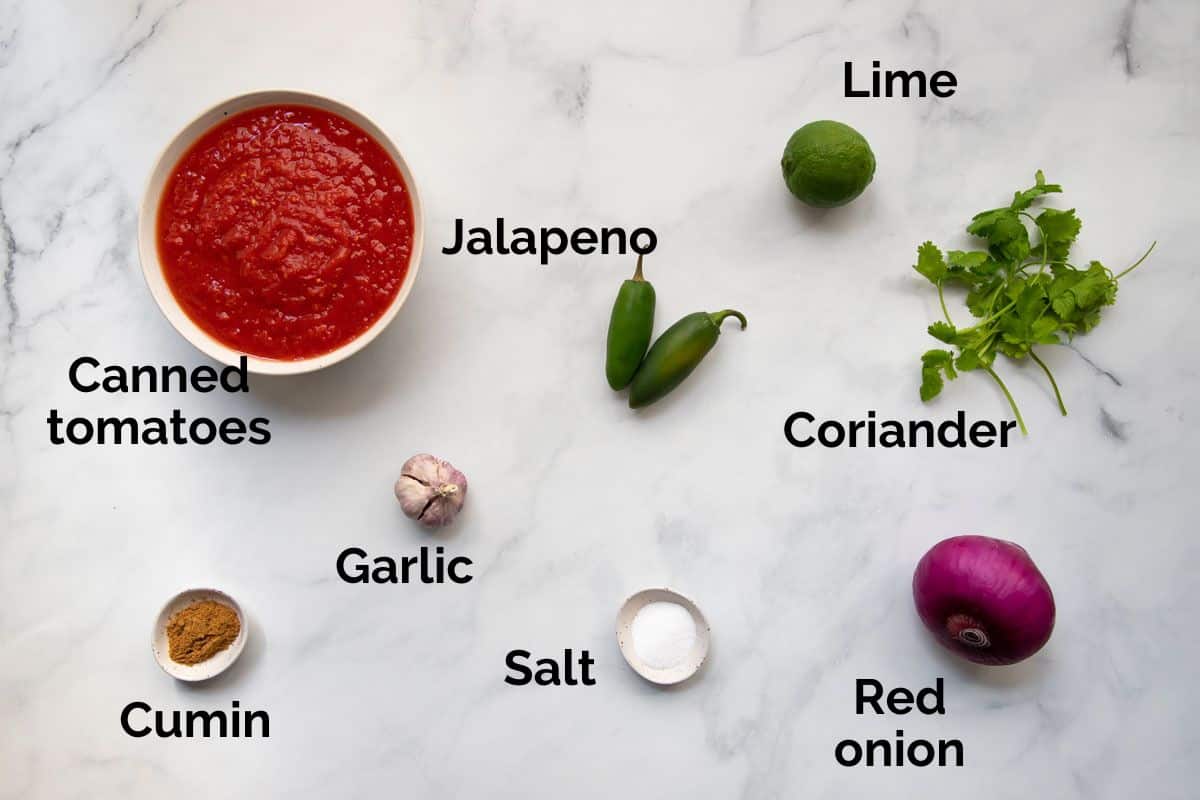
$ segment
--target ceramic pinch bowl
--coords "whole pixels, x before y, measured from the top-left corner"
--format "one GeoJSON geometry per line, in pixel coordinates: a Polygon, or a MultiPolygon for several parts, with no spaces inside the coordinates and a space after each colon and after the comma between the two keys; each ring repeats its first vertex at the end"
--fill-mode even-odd
{"type": "Polygon", "coordinates": [[[181,681],[192,682],[206,680],[222,673],[234,663],[243,651],[247,640],[248,625],[243,611],[233,598],[219,590],[207,588],[195,588],[180,592],[167,601],[157,616],[152,635],[152,649],[157,663],[170,676],[181,681]],[[179,611],[194,603],[206,600],[216,601],[231,608],[237,615],[240,627],[238,635],[230,646],[206,660],[194,665],[186,665],[171,660],[166,630],[169,620],[179,611]]]}
{"type": "Polygon", "coordinates": [[[700,610],[692,600],[666,587],[645,589],[634,594],[625,600],[616,617],[616,633],[618,646],[627,663],[636,673],[649,682],[664,686],[682,683],[696,674],[705,662],[709,653],[711,634],[709,624],[700,610]],[[695,626],[696,637],[689,653],[679,664],[663,669],[657,668],[645,662],[639,657],[633,644],[632,627],[635,618],[640,610],[647,605],[656,602],[668,602],[681,606],[689,613],[695,626]]]}

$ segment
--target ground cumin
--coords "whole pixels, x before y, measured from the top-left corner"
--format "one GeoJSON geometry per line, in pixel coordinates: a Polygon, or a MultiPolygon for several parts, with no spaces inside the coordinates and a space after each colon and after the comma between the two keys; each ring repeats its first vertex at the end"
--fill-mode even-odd
{"type": "Polygon", "coordinates": [[[170,658],[179,664],[192,665],[205,661],[231,645],[240,633],[240,623],[236,612],[228,606],[212,600],[206,600],[193,603],[174,614],[168,622],[166,627],[170,658]]]}

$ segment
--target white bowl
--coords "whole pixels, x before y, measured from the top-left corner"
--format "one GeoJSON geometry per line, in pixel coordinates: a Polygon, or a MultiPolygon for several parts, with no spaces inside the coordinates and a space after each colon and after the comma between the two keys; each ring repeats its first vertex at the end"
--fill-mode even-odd
{"type": "Polygon", "coordinates": [[[247,621],[240,607],[230,596],[218,590],[205,588],[184,590],[171,598],[159,612],[152,635],[152,649],[158,665],[169,675],[179,680],[192,682],[209,679],[221,673],[234,663],[244,649],[248,633],[247,621]],[[170,659],[166,628],[169,621],[177,612],[193,603],[206,600],[216,601],[232,608],[237,615],[240,626],[238,635],[230,646],[206,660],[194,665],[181,664],[170,659]]]}
{"type": "Polygon", "coordinates": [[[629,666],[643,678],[655,684],[666,685],[681,683],[694,675],[701,667],[707,658],[711,637],[710,628],[705,618],[695,603],[685,596],[667,588],[653,588],[640,591],[629,597],[620,608],[616,620],[616,632],[619,649],[629,666]],[[643,607],[654,602],[670,602],[681,606],[689,612],[696,629],[696,639],[688,656],[679,664],[666,669],[655,668],[640,659],[632,643],[631,629],[634,618],[643,607]]]}
{"type": "Polygon", "coordinates": [[[381,129],[361,113],[335,100],[305,92],[286,90],[267,90],[240,95],[226,100],[201,113],[172,139],[159,157],[150,175],[143,197],[139,214],[138,249],[144,277],[155,300],[166,318],[180,334],[203,353],[224,364],[236,365],[243,354],[219,341],[202,329],[184,312],[165,280],[157,249],[157,216],[164,187],[176,165],[196,140],[227,116],[261,106],[282,104],[310,106],[339,115],[355,124],[379,143],[397,166],[409,191],[413,217],[413,236],[408,268],[402,285],[384,314],[369,328],[353,340],[328,353],[300,360],[279,360],[246,354],[248,371],[258,374],[299,374],[327,367],[356,353],[377,337],[395,317],[410,293],[418,271],[423,247],[423,213],[416,182],[407,163],[396,146],[381,129]]]}

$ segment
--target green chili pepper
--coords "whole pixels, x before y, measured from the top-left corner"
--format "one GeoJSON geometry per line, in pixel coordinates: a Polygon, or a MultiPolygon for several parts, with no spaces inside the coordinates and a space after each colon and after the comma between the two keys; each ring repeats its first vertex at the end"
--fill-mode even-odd
{"type": "Polygon", "coordinates": [[[613,306],[607,340],[606,377],[610,386],[615,390],[624,389],[632,380],[651,341],[656,296],[654,288],[642,275],[642,256],[639,254],[634,278],[623,282],[613,306]]]}
{"type": "Polygon", "coordinates": [[[740,312],[729,309],[717,312],[697,312],[684,317],[669,328],[654,342],[633,379],[629,397],[630,408],[644,407],[664,397],[686,379],[717,342],[720,332],[720,324],[729,316],[737,317],[743,330],[746,326],[746,319],[740,312]]]}

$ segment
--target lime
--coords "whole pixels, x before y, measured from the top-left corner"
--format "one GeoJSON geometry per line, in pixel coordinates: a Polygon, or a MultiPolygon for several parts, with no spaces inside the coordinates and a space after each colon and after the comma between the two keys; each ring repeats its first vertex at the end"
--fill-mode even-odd
{"type": "Polygon", "coordinates": [[[876,165],[874,156],[867,141],[858,131],[842,123],[829,120],[811,122],[797,130],[787,142],[781,164],[785,181],[791,193],[808,205],[825,208],[844,205],[860,195],[872,180],[876,165]]]}

